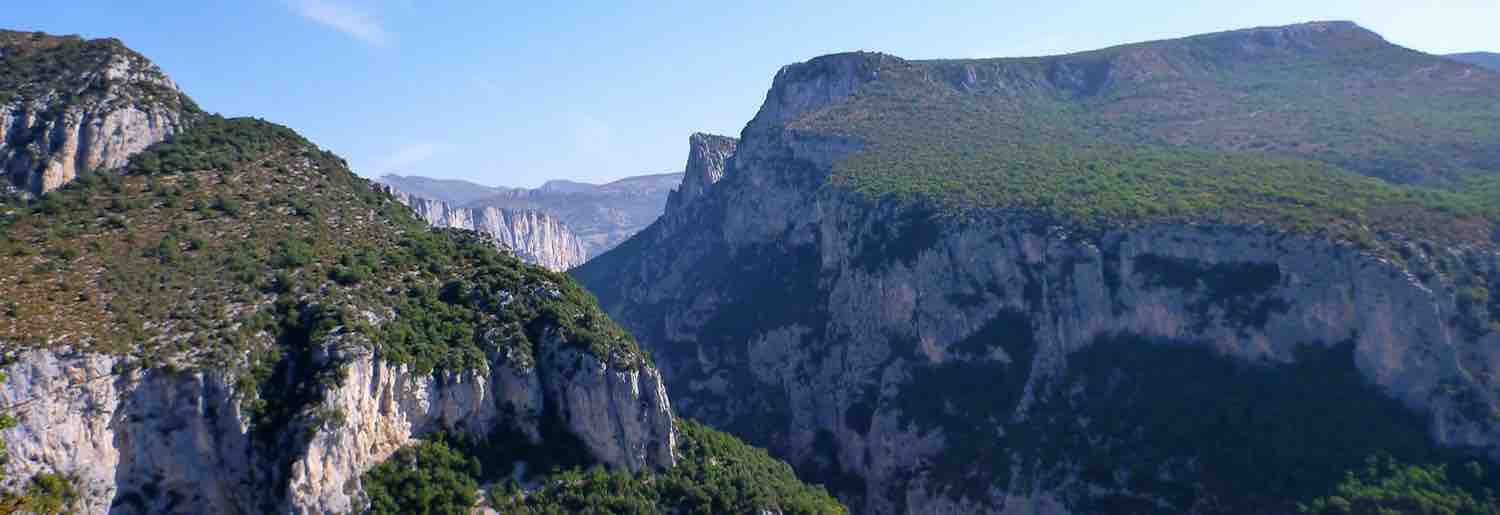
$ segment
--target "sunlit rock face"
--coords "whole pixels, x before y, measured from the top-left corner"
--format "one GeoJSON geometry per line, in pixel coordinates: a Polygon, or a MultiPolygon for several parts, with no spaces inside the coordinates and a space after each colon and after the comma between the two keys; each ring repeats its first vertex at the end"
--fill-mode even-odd
{"type": "Polygon", "coordinates": [[[455,208],[445,202],[418,197],[387,187],[394,196],[434,227],[447,227],[472,230],[491,236],[496,242],[514,253],[524,261],[558,271],[564,271],[581,264],[587,259],[583,242],[555,216],[531,210],[518,210],[489,207],[483,208],[455,208]]]}
{"type": "Polygon", "coordinates": [[[198,116],[198,109],[156,65],[112,39],[87,40],[22,32],[0,31],[0,58],[8,67],[6,80],[0,83],[0,173],[8,179],[3,186],[30,196],[57,189],[85,172],[114,170],[124,165],[131,155],[184,129],[198,116]],[[61,63],[62,70],[52,69],[48,63],[61,63]]]}
{"type": "Polygon", "coordinates": [[[418,438],[439,431],[484,438],[497,428],[513,430],[543,444],[537,423],[545,416],[556,416],[599,463],[632,471],[670,467],[674,462],[676,441],[671,410],[659,371],[643,365],[626,371],[553,341],[534,363],[495,355],[487,370],[424,373],[381,359],[359,335],[336,332],[321,344],[312,361],[298,366],[339,368],[338,381],[318,387],[313,403],[282,428],[257,428],[246,407],[256,403],[255,393],[236,390],[237,378],[210,370],[133,369],[114,356],[64,351],[28,351],[6,369],[0,397],[22,423],[0,433],[10,453],[4,469],[11,481],[41,473],[60,473],[73,478],[79,494],[78,513],[350,513],[364,505],[360,475],[418,438]]]}

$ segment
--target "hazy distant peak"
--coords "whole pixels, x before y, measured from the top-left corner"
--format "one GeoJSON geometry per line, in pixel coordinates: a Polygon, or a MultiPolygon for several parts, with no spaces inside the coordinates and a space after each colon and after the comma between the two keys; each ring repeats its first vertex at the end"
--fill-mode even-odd
{"type": "Polygon", "coordinates": [[[1447,55],[1446,57],[1463,62],[1496,71],[1500,73],[1500,53],[1490,52],[1467,52],[1447,55]]]}

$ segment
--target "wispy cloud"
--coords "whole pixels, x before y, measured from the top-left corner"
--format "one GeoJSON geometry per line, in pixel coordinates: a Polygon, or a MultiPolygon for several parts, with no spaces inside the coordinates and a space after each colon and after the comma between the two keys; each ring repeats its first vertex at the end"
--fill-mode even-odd
{"type": "Polygon", "coordinates": [[[390,42],[390,37],[377,17],[358,6],[344,0],[288,0],[290,6],[299,16],[324,26],[337,30],[368,44],[382,47],[390,42]]]}
{"type": "Polygon", "coordinates": [[[413,170],[412,168],[425,162],[434,157],[451,149],[449,144],[438,142],[416,142],[395,148],[392,152],[371,163],[370,167],[360,172],[373,177],[391,173],[403,174],[422,173],[422,170],[413,170]]]}

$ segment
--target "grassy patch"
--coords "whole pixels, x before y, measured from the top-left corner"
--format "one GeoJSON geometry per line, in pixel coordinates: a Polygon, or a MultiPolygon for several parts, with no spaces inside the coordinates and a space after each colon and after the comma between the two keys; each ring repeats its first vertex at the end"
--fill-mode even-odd
{"type": "Polygon", "coordinates": [[[1492,100],[1500,91],[1500,78],[1469,76],[1462,65],[1386,44],[1368,34],[1333,35],[1317,50],[1272,47],[1248,34],[1228,34],[1142,44],[1051,58],[941,61],[908,61],[872,54],[833,56],[798,66],[810,74],[839,60],[860,62],[879,73],[846,100],[790,122],[794,129],[860,138],[867,147],[834,166],[833,181],[876,198],[894,197],[940,203],[949,211],[1000,208],[1035,212],[1090,228],[1143,222],[1201,220],[1274,226],[1360,238],[1386,230],[1466,241],[1490,241],[1500,215],[1497,174],[1500,170],[1500,109],[1492,100]]]}

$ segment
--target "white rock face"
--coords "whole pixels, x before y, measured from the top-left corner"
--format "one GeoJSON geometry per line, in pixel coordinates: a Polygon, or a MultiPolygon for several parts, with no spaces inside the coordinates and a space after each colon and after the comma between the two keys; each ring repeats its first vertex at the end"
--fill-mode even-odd
{"type": "Polygon", "coordinates": [[[34,196],[62,186],[86,171],[115,169],[127,164],[129,156],[182,130],[189,124],[193,115],[185,112],[186,97],[181,95],[176,85],[153,64],[142,57],[121,48],[100,68],[86,71],[73,83],[92,84],[79,91],[52,90],[38,96],[18,97],[0,106],[0,172],[9,177],[8,187],[34,196]]]}
{"type": "Polygon", "coordinates": [[[258,434],[227,378],[214,371],[126,370],[121,361],[105,355],[29,351],[4,371],[8,376],[0,386],[0,402],[12,407],[21,424],[0,434],[12,453],[3,469],[13,483],[40,473],[55,472],[77,477],[81,495],[79,513],[350,513],[364,505],[359,475],[422,435],[437,431],[484,436],[497,426],[511,427],[540,440],[537,424],[548,405],[556,406],[567,427],[602,464],[632,470],[669,467],[676,461],[672,412],[655,369],[617,370],[578,350],[561,348],[544,353],[535,366],[519,368],[497,355],[487,369],[455,373],[416,374],[407,366],[383,361],[356,337],[335,335],[326,342],[322,360],[340,364],[343,380],[322,390],[321,399],[274,435],[258,434]]]}
{"type": "Polygon", "coordinates": [[[653,368],[640,367],[634,370],[613,369],[609,365],[582,351],[555,346],[543,351],[542,361],[550,372],[542,374],[542,386],[548,397],[557,401],[562,419],[572,434],[578,435],[601,461],[632,470],[667,466],[675,462],[676,437],[672,424],[672,412],[660,372],[653,368]]]}
{"type": "Polygon", "coordinates": [[[944,433],[907,422],[891,400],[919,368],[960,360],[1011,361],[1003,352],[974,359],[954,347],[1003,313],[1021,313],[1037,343],[1021,399],[998,418],[1023,421],[1036,396],[1058,380],[1072,354],[1116,333],[1209,347],[1243,361],[1293,362],[1297,344],[1353,345],[1354,364],[1365,380],[1428,419],[1431,439],[1444,446],[1478,448],[1500,459],[1500,427],[1482,415],[1500,407],[1500,385],[1487,371],[1500,366],[1500,333],[1467,326],[1474,318],[1458,291],[1500,277],[1500,255],[1490,251],[1395,241],[1404,263],[1363,251],[1351,243],[1260,228],[1177,225],[1146,226],[1085,237],[1024,217],[996,213],[926,224],[920,207],[872,202],[824,184],[834,162],[859,147],[859,141],[813,136],[784,126],[798,114],[834,102],[868,77],[868,55],[846,54],[784,68],[755,121],[750,122],[722,180],[699,199],[667,214],[633,242],[574,271],[608,311],[650,350],[667,377],[679,412],[720,427],[753,428],[738,436],[768,447],[803,471],[842,473],[869,492],[852,508],[861,513],[1067,513],[1060,495],[1020,478],[993,490],[988,503],[934,493],[920,469],[947,448],[944,433]],[[1257,266],[1275,273],[1264,289],[1223,299],[1201,284],[1163,284],[1145,264],[1163,258],[1197,267],[1257,266]],[[897,248],[903,234],[919,242],[897,248]]]}
{"type": "Polygon", "coordinates": [[[556,271],[564,271],[583,263],[587,258],[582,241],[555,216],[531,210],[516,210],[490,207],[484,208],[455,208],[444,202],[416,197],[387,186],[383,186],[403,204],[413,209],[419,217],[435,227],[446,227],[471,230],[490,235],[524,261],[556,271]]]}
{"type": "Polygon", "coordinates": [[[734,153],[738,140],[728,137],[694,132],[689,139],[689,155],[681,185],[669,194],[666,206],[666,211],[673,211],[705,194],[708,189],[723,178],[729,159],[734,153]]]}

